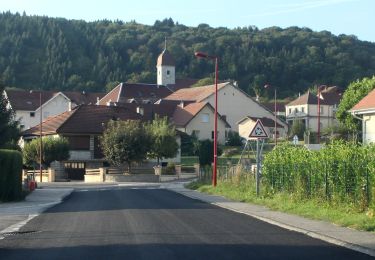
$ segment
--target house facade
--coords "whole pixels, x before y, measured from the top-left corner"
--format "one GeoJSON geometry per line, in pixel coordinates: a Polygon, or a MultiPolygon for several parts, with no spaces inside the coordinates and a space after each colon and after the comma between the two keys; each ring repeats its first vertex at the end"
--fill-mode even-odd
{"type": "Polygon", "coordinates": [[[341,92],[335,89],[329,88],[327,90],[323,90],[320,94],[319,101],[318,105],[318,96],[314,94],[309,91],[289,103],[285,106],[286,120],[290,126],[293,124],[293,121],[300,120],[304,124],[305,128],[313,132],[318,132],[318,121],[320,124],[320,130],[325,129],[323,128],[331,127],[338,124],[336,117],[336,111],[340,101],[341,97],[341,92]],[[319,114],[318,107],[320,107],[320,112],[319,114]]]}
{"type": "MultiPolygon", "coordinates": [[[[247,140],[250,140],[249,136],[252,130],[256,124],[257,120],[261,121],[267,134],[269,138],[273,138],[274,137],[275,129],[275,123],[274,119],[272,119],[264,117],[262,118],[248,116],[238,122],[239,135],[243,138],[247,140]]],[[[288,133],[285,132],[285,128],[280,124],[276,123],[276,134],[279,136],[284,136],[288,133]]]]}
{"type": "MultiPolygon", "coordinates": [[[[264,118],[262,117],[270,118],[274,117],[274,113],[266,108],[237,87],[235,83],[228,82],[218,84],[218,112],[229,124],[231,127],[231,131],[239,132],[237,123],[244,118],[250,115],[254,117],[264,118]]],[[[165,98],[167,100],[173,100],[177,101],[180,100],[190,102],[207,102],[214,106],[215,104],[215,86],[213,85],[208,86],[189,88],[180,89],[165,98]]],[[[284,121],[277,117],[277,123],[281,125],[282,127],[287,129],[287,123],[284,121]]]]}
{"type": "Polygon", "coordinates": [[[54,116],[70,110],[78,105],[83,104],[95,103],[97,99],[102,97],[105,94],[101,93],[69,92],[39,91],[30,91],[8,90],[4,92],[5,96],[8,101],[8,105],[15,113],[15,119],[19,121],[21,129],[28,129],[40,123],[41,118],[42,121],[51,116],[54,116]]]}
{"type": "Polygon", "coordinates": [[[355,105],[349,112],[355,117],[362,122],[362,140],[363,144],[366,144],[375,143],[375,89],[374,89],[366,96],[355,105]]]}

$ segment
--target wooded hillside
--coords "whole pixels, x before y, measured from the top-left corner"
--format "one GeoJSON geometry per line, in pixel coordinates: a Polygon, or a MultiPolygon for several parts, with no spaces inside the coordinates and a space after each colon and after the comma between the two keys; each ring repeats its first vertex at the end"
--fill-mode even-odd
{"type": "Polygon", "coordinates": [[[199,79],[214,76],[214,66],[210,61],[195,59],[194,51],[203,51],[220,57],[219,72],[220,80],[231,79],[238,81],[240,88],[253,95],[255,91],[263,91],[264,84],[271,84],[279,89],[279,95],[283,97],[306,91],[310,86],[323,84],[336,85],[345,88],[351,81],[375,74],[375,43],[360,41],[354,36],[341,35],[336,36],[327,31],[315,32],[307,28],[292,27],[285,29],[273,27],[260,30],[255,27],[230,29],[224,28],[213,28],[206,24],[201,24],[196,27],[189,27],[176,23],[171,19],[156,21],[153,26],[142,25],[135,22],[105,21],[90,22],[6,13],[0,14],[0,76],[7,86],[28,89],[34,88],[70,90],[105,91],[108,83],[129,81],[133,82],[156,83],[156,59],[164,47],[164,40],[167,36],[167,48],[176,60],[176,72],[178,78],[186,77],[199,79]]]}

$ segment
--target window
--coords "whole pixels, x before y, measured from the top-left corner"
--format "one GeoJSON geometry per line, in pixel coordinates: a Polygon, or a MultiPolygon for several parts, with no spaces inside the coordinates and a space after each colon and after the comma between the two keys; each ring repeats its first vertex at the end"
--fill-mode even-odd
{"type": "Polygon", "coordinates": [[[289,109],[289,114],[293,113],[292,112],[292,109],[290,107],[289,109]]]}
{"type": "Polygon", "coordinates": [[[24,124],[20,124],[20,129],[24,129],[25,127],[25,125],[24,124]]]}
{"type": "Polygon", "coordinates": [[[204,123],[208,123],[209,121],[209,114],[205,113],[204,112],[201,116],[201,121],[204,123]]]}
{"type": "Polygon", "coordinates": [[[35,112],[30,112],[30,117],[35,117],[35,112]]]}
{"type": "Polygon", "coordinates": [[[298,111],[298,108],[295,108],[295,113],[299,112],[298,111]]]}
{"type": "Polygon", "coordinates": [[[167,76],[171,75],[170,74],[170,70],[167,70],[167,76]]]}
{"type": "Polygon", "coordinates": [[[324,114],[324,107],[322,106],[320,106],[320,114],[324,114]]]}
{"type": "Polygon", "coordinates": [[[305,112],[304,109],[306,108],[302,107],[301,110],[301,112],[305,113],[303,112],[305,112]]]}

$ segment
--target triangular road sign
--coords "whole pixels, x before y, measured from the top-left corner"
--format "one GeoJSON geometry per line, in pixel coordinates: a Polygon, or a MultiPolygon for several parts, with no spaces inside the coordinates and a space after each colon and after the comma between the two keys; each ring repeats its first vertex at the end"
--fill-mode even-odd
{"type": "Polygon", "coordinates": [[[258,119],[254,127],[251,131],[249,137],[252,138],[268,138],[268,135],[264,128],[264,127],[261,121],[258,119]]]}

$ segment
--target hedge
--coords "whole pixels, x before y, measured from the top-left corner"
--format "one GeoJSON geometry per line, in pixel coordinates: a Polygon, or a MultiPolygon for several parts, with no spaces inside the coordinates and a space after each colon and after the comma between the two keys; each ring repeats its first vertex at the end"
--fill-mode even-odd
{"type": "Polygon", "coordinates": [[[23,198],[22,185],[22,155],[19,151],[11,150],[6,150],[2,149],[4,150],[0,150],[0,201],[7,201],[18,200],[23,198]]]}

